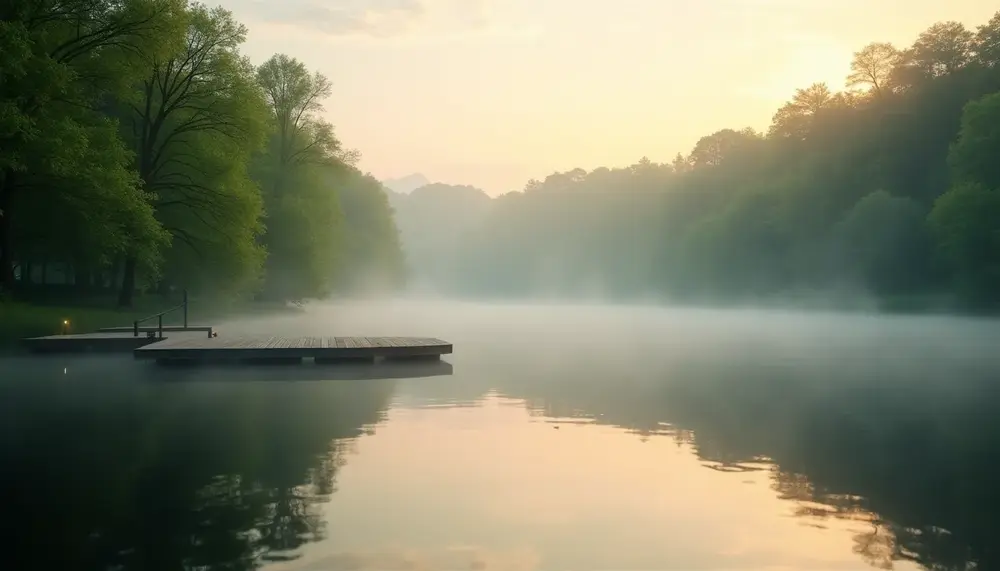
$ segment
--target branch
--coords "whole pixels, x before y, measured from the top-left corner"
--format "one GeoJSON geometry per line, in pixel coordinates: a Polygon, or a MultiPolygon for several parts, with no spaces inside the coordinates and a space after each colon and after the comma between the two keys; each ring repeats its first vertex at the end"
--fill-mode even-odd
{"type": "Polygon", "coordinates": [[[204,260],[205,256],[196,244],[197,240],[189,233],[187,231],[177,227],[170,227],[164,226],[164,229],[174,235],[191,248],[200,260],[204,260]]]}
{"type": "Polygon", "coordinates": [[[65,63],[77,58],[99,47],[110,46],[125,48],[136,53],[140,51],[137,47],[126,42],[124,38],[137,35],[143,31],[152,28],[149,24],[157,19],[161,14],[163,10],[158,10],[147,17],[132,21],[118,21],[102,22],[96,17],[90,17],[90,11],[86,11],[77,19],[78,31],[76,36],[65,41],[51,50],[49,55],[58,62],[65,63]],[[81,34],[79,30],[89,24],[97,26],[88,32],[81,34]]]}
{"type": "Polygon", "coordinates": [[[294,162],[297,164],[304,164],[306,160],[299,160],[299,157],[303,155],[310,150],[324,143],[322,138],[317,137],[308,145],[293,153],[288,157],[287,162],[294,162]]]}

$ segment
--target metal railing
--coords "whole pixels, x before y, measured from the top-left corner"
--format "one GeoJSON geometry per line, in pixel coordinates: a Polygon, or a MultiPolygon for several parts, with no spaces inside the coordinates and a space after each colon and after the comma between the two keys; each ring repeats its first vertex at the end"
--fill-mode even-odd
{"type": "Polygon", "coordinates": [[[157,333],[159,338],[163,339],[163,316],[179,309],[183,309],[183,325],[186,330],[188,326],[188,292],[184,289],[182,303],[159,313],[134,321],[133,328],[134,336],[138,338],[140,324],[155,318],[158,320],[157,333]]]}

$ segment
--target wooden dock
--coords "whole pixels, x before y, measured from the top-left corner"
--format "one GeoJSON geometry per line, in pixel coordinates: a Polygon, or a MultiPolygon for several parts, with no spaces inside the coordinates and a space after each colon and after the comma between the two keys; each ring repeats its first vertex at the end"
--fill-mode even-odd
{"type": "Polygon", "coordinates": [[[268,336],[236,336],[193,339],[169,338],[135,348],[133,352],[136,359],[153,360],[162,363],[193,363],[238,361],[260,363],[297,363],[310,358],[319,364],[332,363],[374,362],[378,359],[393,360],[438,360],[443,355],[452,353],[452,344],[436,338],[390,337],[290,337],[268,336]]]}
{"type": "Polygon", "coordinates": [[[438,361],[442,355],[452,354],[452,344],[436,338],[390,337],[289,337],[269,336],[195,337],[178,334],[161,338],[146,334],[135,336],[129,333],[101,332],[97,333],[60,335],[23,339],[22,343],[30,351],[36,353],[131,353],[138,360],[152,360],[164,364],[181,364],[247,362],[260,364],[279,363],[299,363],[308,358],[319,364],[338,363],[372,363],[379,359],[394,361],[438,361]]]}
{"type": "Polygon", "coordinates": [[[22,344],[30,351],[36,353],[84,353],[88,352],[111,353],[131,352],[138,348],[160,341],[160,338],[153,338],[142,335],[137,337],[130,333],[89,333],[85,334],[73,334],[59,335],[22,339],[22,344]]]}
{"type": "Polygon", "coordinates": [[[440,361],[440,356],[452,353],[452,344],[435,338],[409,337],[305,337],[249,336],[217,337],[214,327],[188,325],[188,293],[184,290],[181,304],[151,316],[133,321],[132,327],[112,327],[101,329],[96,333],[56,335],[24,339],[22,343],[30,351],[38,353],[93,352],[131,352],[136,360],[152,360],[162,364],[189,364],[231,362],[278,363],[300,363],[306,358],[318,363],[374,363],[377,359],[403,361],[440,361]],[[183,312],[183,325],[163,325],[164,316],[176,311],[183,312]],[[194,338],[185,334],[192,332],[206,333],[207,337],[194,338]],[[154,319],[158,321],[155,327],[141,325],[154,319]]]}

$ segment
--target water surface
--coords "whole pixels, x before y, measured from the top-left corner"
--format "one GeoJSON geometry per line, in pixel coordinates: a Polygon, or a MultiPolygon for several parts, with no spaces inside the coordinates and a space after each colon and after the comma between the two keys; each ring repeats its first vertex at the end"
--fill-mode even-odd
{"type": "Polygon", "coordinates": [[[420,370],[289,368],[166,370],[116,357],[17,358],[0,361],[0,485],[3,509],[0,542],[8,569],[409,570],[894,569],[996,569],[999,493],[994,482],[1000,443],[1000,328],[995,322],[939,318],[605,307],[400,303],[314,306],[305,314],[231,321],[219,333],[438,336],[456,344],[448,369],[420,370]]]}

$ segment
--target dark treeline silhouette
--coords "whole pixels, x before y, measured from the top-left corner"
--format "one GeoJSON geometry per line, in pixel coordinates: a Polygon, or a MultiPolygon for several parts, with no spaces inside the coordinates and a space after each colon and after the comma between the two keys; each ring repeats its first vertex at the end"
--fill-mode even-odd
{"type": "Polygon", "coordinates": [[[0,524],[0,542],[10,569],[221,569],[250,571],[269,561],[297,558],[305,544],[337,532],[327,529],[319,510],[336,488],[336,476],[351,454],[354,440],[382,420],[394,387],[393,381],[372,379],[359,383],[327,382],[247,382],[238,371],[199,372],[197,382],[178,384],[179,372],[164,376],[164,381],[136,382],[135,375],[148,375],[148,371],[124,370],[119,380],[108,378],[106,365],[69,364],[71,383],[60,382],[51,365],[35,364],[20,367],[18,380],[8,377],[0,386],[0,464],[0,500],[5,516],[0,524]]]}
{"type": "MultiPolygon", "coordinates": [[[[995,307],[1000,300],[1000,137],[1000,13],[974,31],[956,22],[935,23],[906,48],[873,42],[856,52],[844,92],[819,83],[801,89],[777,111],[766,134],[750,129],[724,129],[701,138],[689,154],[662,165],[645,158],[629,168],[563,171],[492,200],[484,219],[472,230],[459,233],[462,251],[451,257],[449,275],[429,275],[443,291],[483,295],[568,295],[718,301],[861,294],[894,304],[956,302],[975,308],[995,307]]],[[[426,225],[460,230],[464,212],[439,210],[426,225]]],[[[414,224],[400,208],[400,227],[414,224]]],[[[420,196],[417,190],[405,199],[411,203],[420,196]]]]}
{"type": "Polygon", "coordinates": [[[134,292],[174,286],[226,295],[253,294],[273,300],[295,300],[358,287],[398,287],[403,277],[402,259],[392,215],[380,182],[354,168],[358,154],[343,147],[330,124],[320,117],[323,101],[331,94],[331,81],[282,53],[255,67],[239,51],[249,31],[225,10],[183,0],[13,0],[0,8],[0,292],[29,292],[38,282],[71,285],[79,290],[116,289],[120,305],[131,305],[134,292]]]}

